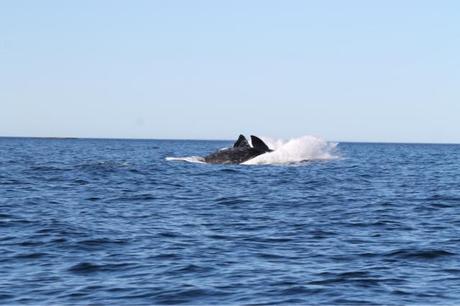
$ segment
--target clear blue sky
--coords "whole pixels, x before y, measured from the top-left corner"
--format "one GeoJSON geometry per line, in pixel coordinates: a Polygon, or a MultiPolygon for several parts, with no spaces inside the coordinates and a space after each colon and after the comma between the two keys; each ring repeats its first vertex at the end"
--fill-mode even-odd
{"type": "Polygon", "coordinates": [[[89,0],[67,1],[4,0],[0,2],[0,136],[42,136],[231,139],[242,133],[288,138],[308,134],[320,136],[330,140],[347,141],[460,142],[460,1],[387,0],[247,1],[152,0],[140,1],[89,0]]]}

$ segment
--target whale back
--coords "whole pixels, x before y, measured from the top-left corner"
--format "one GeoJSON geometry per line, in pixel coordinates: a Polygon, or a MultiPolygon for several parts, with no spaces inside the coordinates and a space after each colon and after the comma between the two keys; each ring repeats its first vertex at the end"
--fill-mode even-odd
{"type": "Polygon", "coordinates": [[[271,151],[267,145],[259,138],[255,136],[251,136],[252,148],[246,138],[241,134],[238,139],[234,144],[232,148],[228,148],[219,150],[203,158],[206,163],[217,164],[239,164],[244,162],[257,156],[271,151]]]}

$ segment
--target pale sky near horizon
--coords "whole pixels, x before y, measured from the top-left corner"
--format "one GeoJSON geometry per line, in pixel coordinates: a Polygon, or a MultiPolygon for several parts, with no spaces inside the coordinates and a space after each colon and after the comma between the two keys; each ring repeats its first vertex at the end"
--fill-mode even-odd
{"type": "Polygon", "coordinates": [[[291,1],[200,1],[196,0],[140,1],[85,0],[71,1],[42,1],[0,0],[0,136],[101,137],[130,138],[233,139],[241,133],[283,138],[314,135],[335,141],[435,142],[460,143],[460,1],[417,1],[413,0],[357,1],[291,1]]]}

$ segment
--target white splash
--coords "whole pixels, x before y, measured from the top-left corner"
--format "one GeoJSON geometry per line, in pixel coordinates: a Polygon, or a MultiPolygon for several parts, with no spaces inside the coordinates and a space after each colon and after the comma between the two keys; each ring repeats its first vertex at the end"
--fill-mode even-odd
{"type": "Polygon", "coordinates": [[[166,160],[169,161],[184,161],[192,163],[202,163],[204,164],[205,162],[203,158],[204,157],[196,156],[192,156],[188,157],[166,157],[166,160]]]}
{"type": "Polygon", "coordinates": [[[337,143],[331,143],[324,140],[324,139],[312,136],[303,136],[303,137],[287,140],[278,140],[265,137],[260,138],[274,151],[260,155],[242,164],[249,165],[272,164],[283,164],[296,163],[304,161],[319,160],[326,160],[337,159],[336,150],[337,143]]]}

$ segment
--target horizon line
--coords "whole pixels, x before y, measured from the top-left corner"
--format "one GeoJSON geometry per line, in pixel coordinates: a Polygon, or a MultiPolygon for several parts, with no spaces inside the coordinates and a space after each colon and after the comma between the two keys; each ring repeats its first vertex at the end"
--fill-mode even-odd
{"type": "MultiPolygon", "coordinates": [[[[207,139],[185,138],[143,138],[121,137],[84,137],[62,136],[1,136],[0,134],[0,139],[4,138],[5,139],[31,139],[54,140],[148,140],[171,141],[234,141],[231,139],[207,139]]],[[[365,140],[361,141],[353,140],[342,141],[336,140],[325,140],[328,142],[339,143],[343,143],[382,144],[408,144],[435,145],[460,145],[460,143],[452,142],[414,142],[392,141],[373,141],[365,140]]]]}

